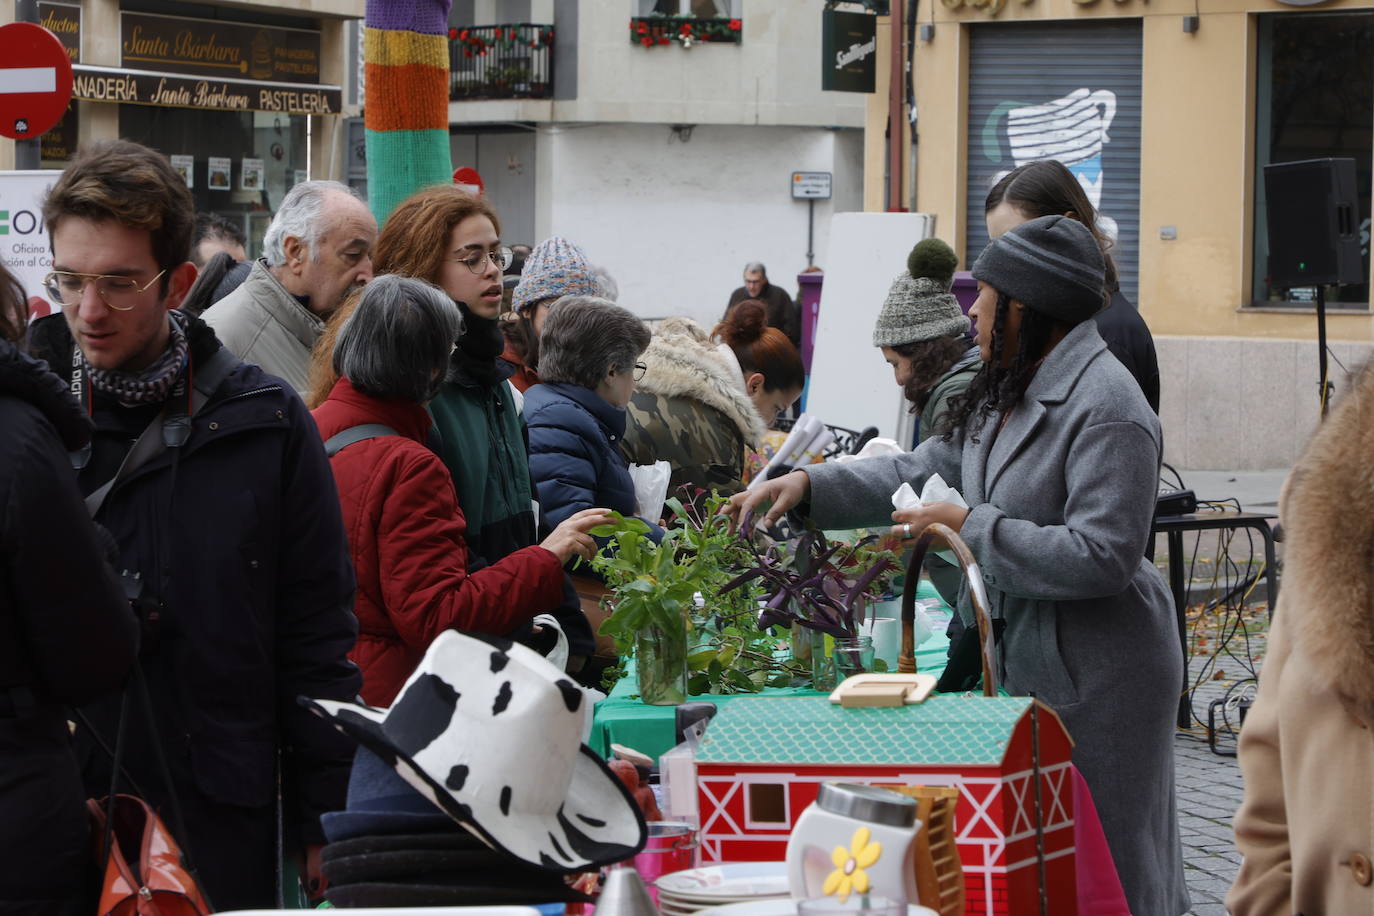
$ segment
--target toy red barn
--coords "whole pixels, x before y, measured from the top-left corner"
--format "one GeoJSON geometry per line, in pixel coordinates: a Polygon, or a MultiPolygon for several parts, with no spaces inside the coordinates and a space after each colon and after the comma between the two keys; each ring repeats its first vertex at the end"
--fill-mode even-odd
{"type": "Polygon", "coordinates": [[[960,795],[955,817],[959,854],[965,874],[967,913],[1003,916],[1041,912],[1039,895],[1042,870],[1049,912],[1061,916],[1077,914],[1071,740],[1055,712],[1029,698],[935,696],[920,705],[897,708],[842,708],[823,698],[742,698],[723,705],[696,749],[697,783],[703,862],[783,860],[792,826],[825,781],[957,787],[960,795]]]}

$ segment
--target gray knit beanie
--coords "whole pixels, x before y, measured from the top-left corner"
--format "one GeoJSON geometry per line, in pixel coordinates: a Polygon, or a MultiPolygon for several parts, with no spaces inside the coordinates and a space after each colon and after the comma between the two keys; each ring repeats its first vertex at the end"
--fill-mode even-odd
{"type": "Polygon", "coordinates": [[[971,325],[955,298],[949,291],[953,268],[958,262],[949,246],[937,239],[928,239],[919,243],[908,258],[908,269],[894,280],[878,317],[873,336],[874,347],[892,347],[965,334],[971,325]]]}
{"type": "Polygon", "coordinates": [[[988,284],[1001,293],[1040,313],[1068,324],[1076,324],[1092,317],[1105,306],[1104,259],[1098,242],[1087,227],[1076,219],[1055,215],[1030,220],[992,241],[975,262],[972,269],[973,278],[988,284]]]}

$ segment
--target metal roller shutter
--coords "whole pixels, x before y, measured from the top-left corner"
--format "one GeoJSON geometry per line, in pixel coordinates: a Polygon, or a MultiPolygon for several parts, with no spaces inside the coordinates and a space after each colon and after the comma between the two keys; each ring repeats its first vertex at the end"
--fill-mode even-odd
{"type": "Polygon", "coordinates": [[[1141,100],[1141,26],[1137,18],[1087,23],[973,24],[969,84],[967,226],[967,264],[971,264],[989,240],[982,217],[986,193],[998,177],[1017,165],[1043,158],[1057,158],[1077,174],[1102,215],[1115,224],[1117,242],[1112,251],[1123,292],[1134,304],[1137,290],[1141,100]]]}

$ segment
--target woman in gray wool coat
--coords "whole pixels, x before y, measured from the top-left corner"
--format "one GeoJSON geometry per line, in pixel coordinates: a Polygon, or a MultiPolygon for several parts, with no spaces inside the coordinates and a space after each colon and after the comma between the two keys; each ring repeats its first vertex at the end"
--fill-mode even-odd
{"type": "Polygon", "coordinates": [[[1091,789],[1133,915],[1176,916],[1188,909],[1176,815],[1172,742],[1182,664],[1170,592],[1144,553],[1151,526],[1161,452],[1160,424],[1131,375],[1110,355],[1091,318],[1104,305],[1102,253],[1088,229],[1073,219],[1052,215],[1027,222],[992,242],[972,267],[980,292],[971,311],[984,368],[950,410],[949,424],[910,454],[807,467],[734,498],[732,512],[763,509],[766,524],[809,498],[809,515],[826,528],[870,527],[892,517],[894,535],[909,536],[938,521],[960,532],[978,561],[994,613],[1007,622],[997,661],[1002,684],[1012,694],[1034,694],[1058,712],[1076,743],[1073,759],[1091,789]],[[933,472],[961,491],[970,509],[943,502],[891,514],[890,496],[905,481],[918,491],[933,472]]]}

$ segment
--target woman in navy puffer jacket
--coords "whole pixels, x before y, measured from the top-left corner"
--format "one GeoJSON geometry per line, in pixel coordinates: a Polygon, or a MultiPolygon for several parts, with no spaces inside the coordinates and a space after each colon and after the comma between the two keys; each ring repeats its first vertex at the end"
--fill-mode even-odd
{"type": "MultiPolygon", "coordinates": [[[[618,449],[627,424],[625,407],[633,393],[637,374],[644,370],[637,360],[649,344],[650,334],[644,323],[630,312],[606,300],[585,296],[564,296],[549,309],[540,338],[540,383],[526,391],[524,415],[528,429],[531,472],[546,523],[553,527],[582,509],[602,506],[632,517],[636,512],[635,492],[626,461],[618,449]]],[[[649,519],[654,540],[662,537],[662,530],[649,519]]]]}

